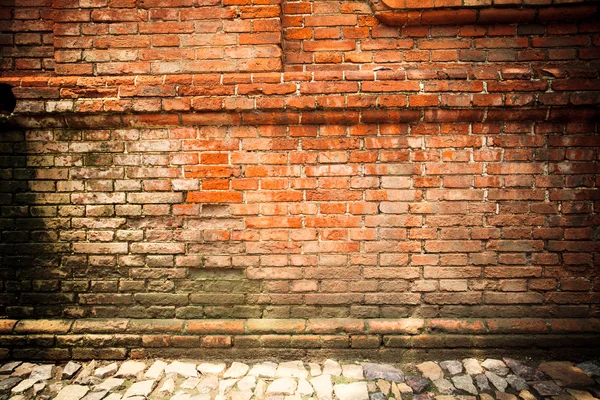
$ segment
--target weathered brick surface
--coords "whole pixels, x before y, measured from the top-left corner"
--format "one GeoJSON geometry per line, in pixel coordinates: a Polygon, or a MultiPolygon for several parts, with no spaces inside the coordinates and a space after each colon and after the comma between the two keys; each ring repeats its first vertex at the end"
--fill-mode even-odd
{"type": "Polygon", "coordinates": [[[14,114],[0,119],[0,277],[0,353],[17,358],[118,358],[165,354],[198,347],[227,352],[289,349],[292,356],[315,349],[363,354],[377,350],[517,346],[544,348],[588,346],[597,334],[600,297],[598,228],[599,94],[597,4],[589,2],[501,4],[483,1],[443,2],[194,1],[171,2],[20,2],[0,9],[1,82],[11,85],[18,100],[14,114]]]}
{"type": "MultiPolygon", "coordinates": [[[[82,326],[91,326],[98,323],[98,319],[81,319],[81,327],[74,326],[68,331],[48,333],[47,326],[31,320],[23,320],[18,323],[30,327],[27,332],[16,332],[0,336],[0,346],[6,347],[5,358],[62,360],[70,358],[81,359],[114,359],[146,357],[155,354],[170,355],[201,349],[205,357],[229,355],[251,358],[264,356],[263,349],[287,349],[289,355],[281,354],[282,359],[302,354],[310,354],[308,350],[317,350],[325,354],[367,354],[387,358],[395,350],[406,349],[434,351],[441,349],[458,354],[468,349],[479,349],[488,352],[496,348],[518,348],[526,354],[546,354],[564,345],[578,352],[588,351],[597,352],[598,320],[577,318],[567,319],[498,318],[488,319],[444,319],[398,318],[393,320],[371,319],[331,319],[274,319],[268,320],[246,319],[205,321],[201,320],[183,320],[176,323],[171,319],[153,319],[141,324],[135,319],[121,319],[118,324],[126,324],[128,333],[76,334],[82,326]],[[311,333],[303,331],[298,324],[306,324],[313,327],[311,333]],[[314,328],[325,323],[329,325],[328,332],[314,328]],[[268,324],[268,329],[255,329],[258,323],[268,324]],[[33,352],[34,345],[40,352],[33,352]]],[[[71,324],[71,320],[54,320],[55,324],[71,324]]]]}
{"type": "Polygon", "coordinates": [[[55,11],[52,7],[52,0],[39,0],[35,1],[25,0],[17,0],[8,2],[1,2],[0,7],[0,75],[26,75],[33,74],[36,76],[53,74],[55,64],[53,43],[54,39],[53,25],[55,11]]]}

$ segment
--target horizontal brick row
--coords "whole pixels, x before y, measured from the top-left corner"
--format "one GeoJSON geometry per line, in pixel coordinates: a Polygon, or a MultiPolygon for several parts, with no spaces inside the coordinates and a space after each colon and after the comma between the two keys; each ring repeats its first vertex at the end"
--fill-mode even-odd
{"type": "Polygon", "coordinates": [[[79,127],[101,124],[106,127],[129,126],[151,126],[202,125],[217,122],[221,124],[292,124],[402,122],[420,121],[424,122],[534,120],[594,119],[595,109],[563,110],[568,107],[592,107],[597,103],[600,89],[597,84],[597,70],[581,69],[567,72],[559,69],[532,70],[520,68],[490,69],[470,69],[383,71],[374,72],[257,74],[239,75],[173,76],[118,78],[4,78],[0,81],[13,85],[18,99],[15,122],[24,126],[40,125],[25,115],[39,113],[65,115],[57,118],[45,115],[48,125],[79,127]],[[109,115],[110,112],[133,113],[137,115],[109,115]],[[200,114],[185,114],[191,111],[209,112],[200,114]],[[544,74],[553,74],[554,78],[542,78],[544,74]],[[235,113],[215,114],[220,111],[229,111],[235,113]],[[156,117],[145,113],[161,113],[156,117]],[[210,81],[223,83],[217,86],[210,81]]]}
{"type": "Polygon", "coordinates": [[[289,353],[299,349],[370,349],[378,353],[381,349],[447,349],[526,348],[530,351],[565,346],[586,348],[594,346],[600,322],[596,319],[499,319],[479,320],[407,319],[385,320],[346,319],[296,320],[284,319],[270,320],[93,320],[61,320],[3,320],[0,338],[0,358],[61,360],[68,359],[122,359],[128,357],[136,358],[169,354],[169,350],[197,348],[202,349],[205,358],[212,348],[221,357],[229,351],[243,352],[247,349],[270,349],[285,348],[289,353]]]}
{"type": "Polygon", "coordinates": [[[13,124],[29,129],[44,126],[50,128],[64,128],[68,127],[76,129],[94,128],[100,124],[109,129],[128,127],[146,128],[153,127],[206,126],[212,125],[216,120],[221,125],[251,124],[256,125],[268,125],[286,123],[296,125],[302,121],[311,125],[330,123],[341,124],[409,123],[422,120],[426,123],[434,123],[443,121],[472,122],[484,121],[492,123],[506,121],[512,122],[541,120],[548,123],[583,120],[587,121],[596,119],[599,111],[595,108],[561,109],[549,107],[545,109],[525,109],[513,111],[500,109],[475,111],[471,110],[444,110],[427,112],[394,110],[332,111],[277,112],[247,113],[243,112],[227,113],[157,113],[126,114],[120,115],[100,113],[96,115],[62,115],[41,117],[37,113],[16,116],[11,119],[9,127],[13,124]]]}
{"type": "MultiPolygon", "coordinates": [[[[4,78],[0,81],[14,86],[13,90],[18,99],[16,113],[41,113],[162,112],[208,111],[231,110],[243,111],[260,110],[368,109],[365,113],[378,114],[377,109],[472,108],[461,113],[453,114],[445,110],[428,111],[424,114],[390,114],[392,119],[400,119],[433,121],[494,119],[494,113],[483,114],[483,108],[506,108],[500,114],[512,112],[540,120],[546,117],[545,110],[558,107],[595,105],[599,97],[598,71],[593,69],[566,70],[548,68],[539,70],[523,68],[488,69],[455,68],[439,70],[410,70],[366,72],[304,73],[185,76],[170,75],[153,77],[111,78],[4,78]],[[522,107],[535,108],[540,110],[523,110],[522,107]]],[[[294,123],[294,115],[290,114],[280,122],[294,123]]],[[[348,122],[356,122],[356,115],[347,114],[348,122]]],[[[169,121],[169,117],[164,115],[163,121],[169,121]]]]}
{"type": "MultiPolygon", "coordinates": [[[[585,92],[576,91],[569,93],[553,93],[533,94],[526,93],[488,94],[443,94],[428,92],[421,94],[407,94],[303,96],[288,98],[281,98],[215,97],[132,98],[112,99],[24,100],[19,102],[16,111],[22,114],[56,114],[77,113],[81,114],[124,113],[142,114],[138,119],[134,118],[132,125],[148,125],[154,123],[158,126],[189,125],[203,125],[211,116],[184,114],[191,112],[240,112],[241,114],[222,114],[225,123],[233,124],[242,121],[259,124],[287,121],[291,124],[299,124],[301,119],[309,124],[321,123],[328,120],[339,123],[408,122],[422,120],[426,122],[446,122],[454,118],[458,121],[538,120],[560,120],[564,114],[559,108],[571,107],[593,107],[600,97],[600,92],[593,91],[585,92]],[[277,111],[289,110],[298,114],[248,115],[249,110],[277,111]],[[336,109],[364,110],[369,103],[375,110],[343,116],[336,109]],[[434,110],[425,112],[394,113],[394,110],[417,110],[425,107],[434,110]],[[321,109],[332,110],[332,114],[320,117],[310,112],[321,109]],[[161,120],[157,121],[144,113],[169,113],[161,120]],[[500,111],[485,113],[486,109],[497,109],[501,107],[508,107],[500,111]],[[438,110],[437,107],[453,108],[459,111],[438,110]],[[180,112],[183,119],[175,118],[180,112]],[[391,114],[386,114],[386,110],[391,110],[391,114]],[[474,110],[466,107],[479,108],[474,110]]],[[[118,125],[119,118],[106,116],[107,127],[118,125]]],[[[77,118],[69,118],[72,122],[69,126],[86,126],[77,118]]],[[[582,111],[583,118],[589,112],[588,119],[596,114],[591,111],[582,111]]]]}
{"type": "MultiPolygon", "coordinates": [[[[393,11],[382,10],[375,12],[375,17],[384,24],[392,26],[448,25],[466,25],[479,24],[483,25],[521,23],[520,24],[553,22],[566,20],[586,19],[597,13],[600,8],[593,4],[576,6],[570,5],[566,7],[549,7],[539,8],[539,3],[532,7],[522,7],[533,5],[528,3],[513,5],[501,4],[506,7],[495,7],[497,6],[480,9],[481,4],[451,9],[440,9],[436,6],[430,7],[423,7],[419,3],[408,0],[383,0],[384,4],[388,5],[393,11]],[[414,4],[413,9],[400,6],[405,2],[414,4]]],[[[444,0],[444,4],[453,1],[444,0]]]]}
{"type": "Polygon", "coordinates": [[[115,319],[80,319],[76,320],[54,319],[16,320],[5,319],[0,326],[2,335],[13,335],[90,334],[152,334],[209,335],[219,334],[228,335],[279,334],[375,334],[418,335],[426,333],[467,334],[505,334],[512,333],[553,334],[565,332],[574,333],[597,333],[600,328],[600,320],[594,318],[582,319],[578,318],[546,319],[524,318],[520,319],[510,318],[478,319],[428,319],[416,318],[394,319],[360,319],[344,318],[302,319],[212,319],[190,320],[168,319],[115,319]]]}
{"type": "MultiPolygon", "coordinates": [[[[585,84],[598,84],[594,81],[599,75],[598,68],[584,65],[569,67],[562,65],[541,65],[532,67],[522,64],[479,66],[475,65],[431,66],[426,68],[402,67],[394,70],[388,69],[378,69],[359,71],[349,70],[341,71],[286,72],[202,74],[198,75],[188,74],[183,75],[171,74],[124,76],[109,76],[89,77],[85,76],[61,77],[30,76],[20,77],[2,77],[2,82],[17,87],[66,89],[71,96],[86,95],[73,90],[91,90],[87,94],[91,97],[113,97],[118,92],[109,92],[121,86],[126,86],[129,96],[174,95],[173,91],[180,86],[186,87],[190,86],[215,85],[242,87],[250,94],[257,86],[273,84],[315,82],[416,81],[420,82],[451,81],[468,82],[477,81],[508,82],[504,85],[510,85],[512,81],[551,82],[555,80],[563,84],[573,81],[573,90],[584,90],[585,84]],[[145,88],[149,93],[144,93],[140,88],[145,88]],[[139,88],[137,93],[132,91],[135,87],[139,88]]],[[[270,95],[289,94],[288,90],[281,93],[264,93],[270,95]]],[[[213,88],[218,92],[206,94],[219,95],[218,91],[227,89],[213,88]]],[[[563,90],[569,90],[566,86],[563,90]]]]}
{"type": "Polygon", "coordinates": [[[565,0],[485,0],[431,0],[425,1],[403,0],[383,0],[384,4],[391,8],[404,9],[402,8],[411,9],[444,8],[456,7],[469,8],[467,7],[514,6],[545,6],[570,4],[568,5],[592,3],[588,0],[581,0],[577,1],[565,0]]]}
{"type": "MultiPolygon", "coordinates": [[[[521,356],[549,357],[555,355],[590,357],[596,353],[598,336],[591,334],[566,336],[556,335],[545,335],[541,341],[539,336],[531,335],[489,335],[484,337],[473,335],[442,335],[415,337],[386,336],[382,339],[374,336],[344,336],[266,335],[249,338],[232,338],[238,345],[217,347],[206,345],[210,342],[226,341],[222,336],[206,337],[211,340],[180,338],[161,336],[146,336],[146,344],[154,343],[159,345],[142,347],[139,337],[127,339],[123,338],[120,342],[128,340],[128,347],[109,347],[105,346],[95,347],[79,345],[69,348],[51,347],[40,347],[39,343],[31,342],[27,346],[11,348],[0,348],[1,359],[20,360],[63,360],[74,359],[81,360],[104,359],[108,360],[161,358],[170,359],[177,358],[184,354],[188,357],[200,360],[221,359],[240,359],[260,361],[270,357],[276,357],[281,360],[296,359],[322,358],[326,356],[341,358],[346,357],[375,358],[383,362],[394,362],[398,360],[420,360],[442,356],[458,358],[464,356],[465,352],[476,350],[501,357],[502,353],[497,349],[510,350],[518,350],[521,356]]],[[[108,341],[113,343],[117,340],[108,341]]]]}

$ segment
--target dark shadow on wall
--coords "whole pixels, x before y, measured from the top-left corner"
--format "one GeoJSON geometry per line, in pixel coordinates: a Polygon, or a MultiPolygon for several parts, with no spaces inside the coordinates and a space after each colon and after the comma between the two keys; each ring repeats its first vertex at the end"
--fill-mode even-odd
{"type": "Polygon", "coordinates": [[[11,318],[62,317],[64,308],[75,301],[74,295],[66,292],[66,287],[61,287],[62,280],[70,278],[71,272],[69,268],[61,265],[61,253],[69,251],[69,243],[58,243],[61,230],[68,228],[69,220],[60,216],[59,204],[68,202],[69,195],[57,193],[50,166],[53,160],[30,147],[27,142],[35,135],[51,135],[51,130],[32,131],[16,128],[0,123],[0,194],[1,262],[2,291],[0,295],[0,315],[11,318]]]}
{"type": "Polygon", "coordinates": [[[9,0],[0,2],[0,75],[4,76],[51,75],[54,70],[54,47],[53,40],[54,11],[50,2],[22,2],[18,0],[9,0]]]}
{"type": "Polygon", "coordinates": [[[13,50],[14,40],[13,18],[15,6],[15,0],[5,0],[0,2],[0,75],[5,75],[6,73],[14,68],[14,61],[10,54],[13,50]]]}
{"type": "Polygon", "coordinates": [[[4,115],[6,116],[12,114],[15,109],[16,105],[16,100],[15,96],[12,91],[12,87],[7,84],[0,84],[0,116],[4,115]]]}
{"type": "Polygon", "coordinates": [[[15,153],[15,146],[25,143],[25,132],[8,126],[0,122],[0,212],[0,228],[2,232],[0,246],[1,262],[0,276],[2,280],[0,298],[0,316],[7,317],[10,308],[19,304],[19,294],[27,284],[20,281],[17,265],[21,265],[28,262],[17,255],[17,247],[19,243],[28,243],[30,238],[28,232],[19,229],[17,225],[17,219],[28,214],[27,207],[18,207],[15,203],[15,197],[19,194],[28,192],[28,183],[26,179],[19,179],[17,170],[26,171],[26,155],[15,153]]]}
{"type": "MultiPolygon", "coordinates": [[[[210,227],[226,230],[241,224],[240,218],[232,219],[225,205],[202,205],[199,215],[183,217],[171,214],[169,204],[158,204],[150,199],[145,205],[126,203],[126,193],[144,197],[140,177],[127,178],[123,158],[169,159],[167,152],[124,154],[125,140],[113,138],[125,133],[97,128],[90,130],[64,128],[59,117],[18,115],[0,120],[0,318],[26,319],[39,318],[259,318],[268,314],[268,304],[247,304],[246,295],[260,293],[261,280],[248,280],[242,267],[224,268],[217,263],[222,255],[239,254],[242,250],[240,242],[217,242],[202,233],[210,227]],[[176,255],[169,253],[169,246],[188,248],[184,264],[175,266],[176,255]],[[137,249],[147,245],[159,247],[145,251],[137,249]],[[24,120],[29,129],[17,127],[24,120]],[[164,239],[173,234],[173,240],[164,239]]],[[[169,168],[133,166],[140,171],[163,171],[169,168]]],[[[165,193],[176,197],[177,191],[165,193]]]]}

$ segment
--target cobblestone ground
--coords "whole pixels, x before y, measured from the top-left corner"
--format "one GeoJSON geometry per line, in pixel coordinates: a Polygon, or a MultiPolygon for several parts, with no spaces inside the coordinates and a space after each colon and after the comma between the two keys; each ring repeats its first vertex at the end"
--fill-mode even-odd
{"type": "Polygon", "coordinates": [[[395,365],[360,362],[340,362],[330,359],[321,364],[298,361],[250,363],[236,362],[231,363],[149,360],[132,360],[121,362],[93,361],[86,363],[71,362],[59,365],[22,362],[7,362],[0,367],[0,400],[48,399],[69,400],[123,400],[160,399],[183,400],[372,400],[527,400],[541,399],[566,400],[593,400],[600,397],[600,362],[590,361],[577,364],[564,361],[559,362],[525,363],[508,358],[479,360],[469,358],[461,360],[429,361],[418,364],[399,364],[395,365]]]}

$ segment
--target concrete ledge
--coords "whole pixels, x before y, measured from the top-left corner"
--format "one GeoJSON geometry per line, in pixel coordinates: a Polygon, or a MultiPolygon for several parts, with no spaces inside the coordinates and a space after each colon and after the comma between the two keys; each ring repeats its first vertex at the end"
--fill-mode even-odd
{"type": "Polygon", "coordinates": [[[488,353],[496,348],[511,349],[533,353],[552,353],[556,348],[585,349],[594,348],[600,339],[600,319],[594,319],[459,319],[337,319],[264,319],[202,320],[126,320],[22,320],[15,323],[12,331],[0,335],[0,353],[4,359],[41,359],[54,360],[77,359],[121,359],[129,357],[173,357],[190,356],[197,350],[203,357],[250,358],[268,353],[273,356],[291,358],[304,357],[308,354],[346,354],[350,356],[376,358],[407,351],[420,352],[456,351],[461,353],[476,351],[488,353]]]}
{"type": "MultiPolygon", "coordinates": [[[[522,63],[510,67],[486,65],[439,66],[435,68],[409,68],[354,71],[327,71],[317,72],[236,74],[236,81],[231,74],[191,75],[164,75],[156,78],[162,83],[147,83],[147,76],[116,77],[2,77],[0,83],[11,85],[17,100],[14,116],[43,114],[47,117],[69,115],[69,126],[77,127],[96,115],[102,116],[108,127],[120,121],[118,113],[128,115],[141,115],[139,123],[144,123],[144,114],[157,114],[153,117],[177,125],[187,122],[201,124],[207,120],[214,124],[264,123],[264,116],[252,114],[259,112],[274,115],[270,123],[289,124],[297,123],[300,113],[310,116],[314,110],[329,110],[333,111],[362,110],[374,112],[380,110],[404,110],[409,113],[404,118],[410,120],[422,117],[420,110],[433,112],[464,109],[482,113],[487,108],[539,109],[595,106],[600,88],[597,80],[599,73],[597,68],[583,67],[566,69],[548,65],[532,67],[522,63]],[[343,102],[323,102],[326,97],[343,98],[343,102]],[[244,99],[246,104],[242,107],[231,99],[244,99]],[[455,103],[450,99],[461,97],[461,101],[455,103]],[[222,89],[214,91],[215,83],[222,89]],[[284,110],[287,114],[277,115],[284,110]]],[[[482,114],[472,118],[481,119],[482,114]]]]}
{"type": "Polygon", "coordinates": [[[512,66],[466,65],[458,67],[384,69],[375,71],[339,71],[236,74],[212,74],[208,76],[190,75],[161,75],[150,85],[146,76],[118,77],[0,77],[0,83],[10,84],[18,101],[14,113],[1,121],[6,127],[27,128],[93,128],[203,126],[333,124],[481,122],[498,121],[579,121],[598,120],[600,112],[596,106],[600,90],[598,83],[598,69],[586,67],[566,69],[545,65],[534,67],[519,64],[512,66]],[[214,90],[215,82],[221,82],[219,91],[214,90]]]}
{"type": "Polygon", "coordinates": [[[495,0],[447,0],[423,1],[401,0],[371,0],[370,4],[376,18],[384,24],[394,26],[451,25],[533,23],[542,23],[560,21],[593,19],[597,17],[600,7],[593,1],[588,0],[567,2],[550,0],[546,1],[528,0],[515,1],[495,0]]]}
{"type": "Polygon", "coordinates": [[[192,320],[169,319],[81,319],[75,320],[63,319],[9,320],[0,320],[0,325],[15,327],[10,329],[5,329],[1,332],[15,335],[23,334],[66,334],[70,335],[77,334],[113,333],[126,334],[132,333],[143,334],[155,333],[189,335],[222,334],[236,335],[273,334],[311,335],[334,334],[396,334],[411,335],[444,333],[451,334],[507,334],[522,333],[543,334],[566,333],[600,333],[600,319],[594,318],[581,319],[577,318],[544,319],[526,318],[462,319],[429,319],[413,318],[391,319],[322,318],[312,319],[196,319],[192,320]]]}
{"type": "Polygon", "coordinates": [[[508,121],[571,122],[600,121],[600,109],[582,107],[560,108],[552,107],[512,109],[495,109],[490,107],[481,109],[429,110],[367,110],[315,111],[293,112],[287,111],[259,112],[187,113],[159,114],[75,114],[71,113],[50,115],[45,113],[37,114],[17,115],[4,122],[6,129],[68,128],[75,129],[91,129],[100,126],[106,129],[129,128],[156,128],[210,126],[218,119],[220,126],[255,125],[288,125],[292,126],[321,125],[333,124],[338,125],[414,123],[504,122],[508,121]]]}

